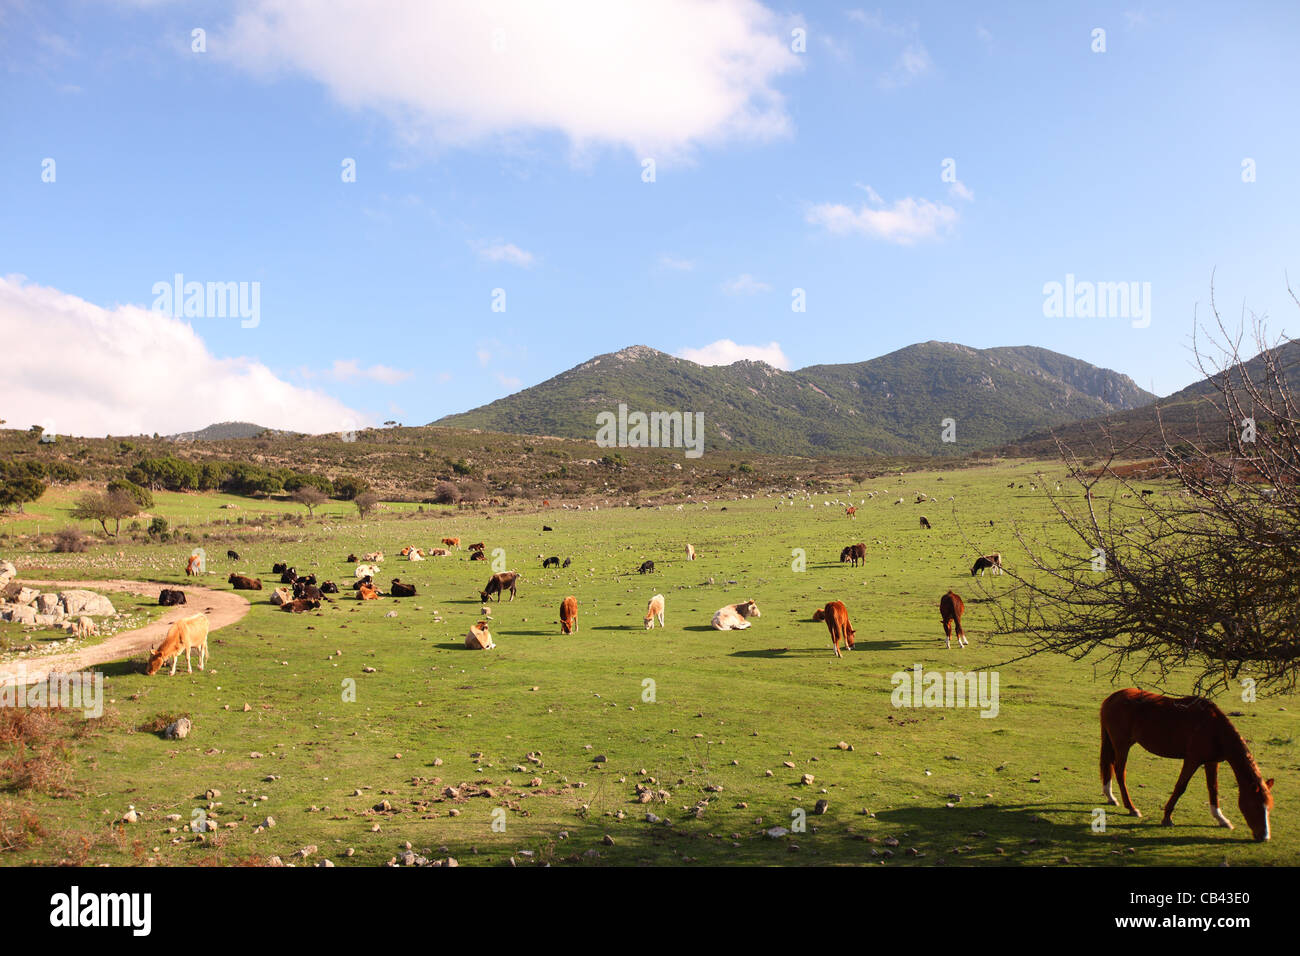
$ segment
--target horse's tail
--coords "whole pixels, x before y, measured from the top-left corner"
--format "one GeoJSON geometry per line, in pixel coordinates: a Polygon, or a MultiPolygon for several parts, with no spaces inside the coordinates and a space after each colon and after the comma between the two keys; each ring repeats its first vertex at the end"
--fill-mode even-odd
{"type": "Polygon", "coordinates": [[[1116,757],[1115,751],[1103,721],[1101,729],[1100,768],[1101,779],[1104,786],[1108,783],[1112,774],[1116,757]]]}

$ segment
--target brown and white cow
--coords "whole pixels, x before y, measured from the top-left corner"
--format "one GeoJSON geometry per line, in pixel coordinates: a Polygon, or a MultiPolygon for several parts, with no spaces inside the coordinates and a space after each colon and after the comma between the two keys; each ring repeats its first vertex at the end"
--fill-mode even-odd
{"type": "Polygon", "coordinates": [[[999,575],[1003,572],[1000,552],[996,552],[977,558],[972,568],[971,575],[974,576],[978,573],[981,577],[986,569],[992,569],[993,575],[999,575]]]}
{"type": "Polygon", "coordinates": [[[516,595],[517,583],[519,576],[519,572],[502,572],[492,575],[484,589],[480,593],[481,601],[486,602],[491,594],[496,594],[498,604],[503,592],[509,591],[511,603],[516,595]]]}
{"type": "Polygon", "coordinates": [[[662,594],[655,594],[649,601],[646,614],[644,619],[646,630],[653,629],[657,619],[660,628],[665,627],[664,619],[665,600],[662,594]]]}
{"type": "Polygon", "coordinates": [[[761,617],[761,613],[753,600],[721,607],[712,618],[711,626],[717,630],[732,630],[745,629],[751,626],[750,617],[761,617]]]}

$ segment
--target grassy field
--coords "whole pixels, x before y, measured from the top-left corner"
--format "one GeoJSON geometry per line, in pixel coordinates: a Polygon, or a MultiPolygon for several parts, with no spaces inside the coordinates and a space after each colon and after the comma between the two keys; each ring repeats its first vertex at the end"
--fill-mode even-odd
{"type": "MultiPolygon", "coordinates": [[[[1091,828],[1099,797],[1097,708],[1107,694],[1124,685],[1184,694],[1190,682],[1155,687],[1054,656],[1010,662],[1020,648],[991,639],[988,600],[1010,585],[1010,576],[971,579],[972,548],[955,529],[959,520],[981,550],[1001,550],[1009,567],[1020,562],[1013,526],[1033,536],[1059,536],[1046,499],[1028,487],[1037,465],[1012,464],[878,478],[837,494],[862,503],[853,521],[824,494],[788,505],[766,496],[639,509],[562,510],[500,516],[427,508],[259,527],[203,524],[228,518],[221,496],[182,496],[190,532],[207,548],[210,585],[223,588],[232,569],[269,579],[271,563],[283,560],[330,580],[351,581],[348,551],[385,550],[384,576],[417,584],[419,597],[360,603],[346,595],[317,614],[286,616],[257,595],[247,618],[213,635],[208,672],[145,677],[136,660],[106,667],[107,716],[97,722],[68,717],[44,729],[50,754],[63,751],[69,770],[52,785],[0,791],[0,864],[79,862],[194,864],[262,861],[316,846],[306,863],[382,865],[404,851],[471,864],[570,862],[582,864],[1211,865],[1294,864],[1300,844],[1287,803],[1300,785],[1294,698],[1219,699],[1277,787],[1272,842],[1254,844],[1236,806],[1236,784],[1224,766],[1221,799],[1235,832],[1213,825],[1199,773],[1180,802],[1173,829],[1158,824],[1180,764],[1134,750],[1128,777],[1142,820],[1111,811],[1103,834],[1091,828]],[[490,569],[465,554],[410,564],[395,554],[405,543],[427,547],[450,535],[504,549],[507,567],[523,572],[518,599],[491,607],[496,650],[476,654],[462,648],[490,569]],[[995,719],[974,709],[893,707],[891,674],[927,669],[997,671],[1001,698],[995,719]],[[812,610],[833,598],[847,603],[859,649],[837,661],[812,610]],[[970,648],[945,650],[936,602],[949,586],[965,597],[970,648]],[[715,632],[708,625],[715,609],[749,597],[763,612],[748,631],[715,632]],[[194,720],[188,740],[166,742],[150,729],[181,713],[194,720]],[[667,630],[643,630],[645,603],[656,592],[666,595],[667,630]],[[579,632],[561,636],[557,606],[567,593],[579,598],[579,632]],[[859,540],[868,544],[869,564],[855,569],[837,562],[841,547],[859,540]],[[198,809],[219,822],[203,839],[183,829],[198,809]],[[540,555],[574,559],[569,569],[542,571],[540,555]],[[770,839],[770,827],[793,828],[803,810],[807,830],[770,839]],[[655,560],[657,574],[635,573],[644,559],[655,560]],[[657,795],[638,803],[638,783],[657,795]],[[118,824],[131,806],[140,822],[118,824]],[[938,499],[915,506],[917,491],[938,499]]],[[[30,577],[118,577],[179,581],[190,543],[102,545],[86,555],[5,553],[30,577]]],[[[153,511],[173,517],[167,495],[153,511]]]]}

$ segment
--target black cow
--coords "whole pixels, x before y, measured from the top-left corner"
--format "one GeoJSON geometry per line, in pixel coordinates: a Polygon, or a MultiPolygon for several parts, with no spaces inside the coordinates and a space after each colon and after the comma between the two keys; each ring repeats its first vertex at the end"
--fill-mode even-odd
{"type": "Polygon", "coordinates": [[[471,552],[469,560],[472,561],[485,561],[486,559],[484,552],[480,550],[471,552]]]}
{"type": "Polygon", "coordinates": [[[416,596],[416,586],[402,583],[396,578],[392,580],[390,594],[394,597],[412,597],[416,596]]]}
{"type": "Polygon", "coordinates": [[[543,561],[543,568],[558,567],[560,564],[560,560],[557,556],[553,556],[543,561]]]}
{"type": "Polygon", "coordinates": [[[571,558],[567,556],[562,565],[563,568],[568,568],[571,564],[571,558]]]}
{"type": "Polygon", "coordinates": [[[304,579],[300,579],[293,584],[293,594],[295,599],[303,599],[319,601],[323,600],[323,591],[315,585],[307,583],[304,579]]]}
{"type": "Polygon", "coordinates": [[[158,601],[159,605],[169,607],[187,603],[184,591],[177,589],[162,589],[159,596],[158,601]]]}
{"type": "Polygon", "coordinates": [[[286,568],[281,572],[280,583],[285,584],[292,584],[297,580],[296,569],[292,568],[286,568]]]}
{"type": "Polygon", "coordinates": [[[544,532],[548,532],[553,531],[553,528],[544,525],[542,529],[544,532]]]}
{"type": "Polygon", "coordinates": [[[639,574],[651,573],[655,571],[655,566],[653,560],[647,560],[637,569],[639,574]]]}
{"type": "Polygon", "coordinates": [[[236,551],[232,550],[227,550],[227,557],[232,560],[240,560],[240,556],[236,551]]]}
{"type": "Polygon", "coordinates": [[[272,571],[273,574],[282,574],[288,569],[287,563],[281,562],[273,564],[272,571]]]}
{"type": "Polygon", "coordinates": [[[320,590],[322,594],[335,594],[339,593],[339,589],[336,583],[331,581],[327,581],[320,585],[320,590]]]}

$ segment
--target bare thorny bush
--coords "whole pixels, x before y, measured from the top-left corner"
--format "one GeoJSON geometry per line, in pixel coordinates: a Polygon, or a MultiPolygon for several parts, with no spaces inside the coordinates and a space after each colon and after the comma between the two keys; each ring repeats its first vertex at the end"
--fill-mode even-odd
{"type": "Polygon", "coordinates": [[[1257,690],[1280,693],[1294,690],[1300,670],[1300,413],[1287,376],[1300,370],[1297,341],[1284,336],[1271,342],[1262,319],[1250,316],[1255,359],[1242,361],[1245,317],[1234,334],[1226,328],[1210,291],[1217,334],[1209,336],[1214,354],[1208,356],[1197,335],[1192,339],[1197,365],[1213,387],[1190,422],[1167,423],[1157,406],[1156,424],[1139,438],[1121,438],[1117,430],[1104,425],[1086,450],[1056,442],[1079,494],[1047,493],[1068,533],[1063,547],[1015,532],[1029,559],[1023,574],[1008,568],[1016,583],[993,605],[996,631],[1024,638],[1029,654],[1051,651],[1104,664],[1115,675],[1153,673],[1161,684],[1174,669],[1191,668],[1197,693],[1210,693],[1252,679],[1257,690]],[[1172,480],[1174,491],[1142,487],[1142,477],[1172,480]],[[1144,469],[1121,463],[1144,459],[1150,463],[1144,469]]]}

